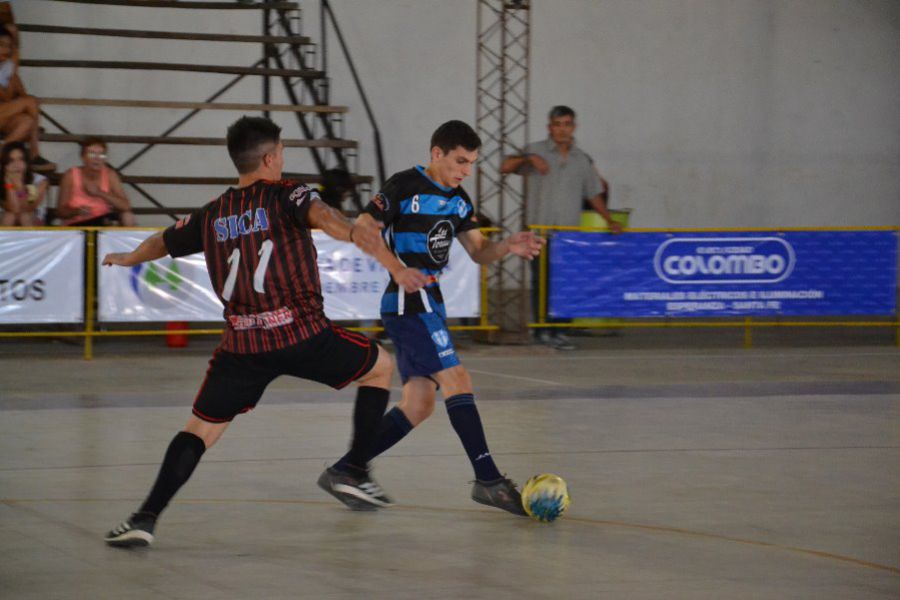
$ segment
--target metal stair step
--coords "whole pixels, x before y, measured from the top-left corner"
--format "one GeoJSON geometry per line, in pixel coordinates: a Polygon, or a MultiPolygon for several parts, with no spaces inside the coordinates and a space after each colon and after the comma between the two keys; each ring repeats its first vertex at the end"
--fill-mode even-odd
{"type": "Polygon", "coordinates": [[[310,38],[303,36],[274,36],[252,35],[222,34],[160,31],[115,29],[57,26],[33,24],[19,24],[18,29],[23,32],[117,37],[151,39],[167,39],[226,42],[263,43],[292,43],[304,45],[310,45],[310,38]]]}
{"type": "Polygon", "coordinates": [[[308,79],[318,79],[323,77],[323,71],[307,69],[286,69],[215,65],[203,65],[180,63],[168,63],[120,61],[72,60],[41,59],[21,59],[20,64],[24,67],[86,68],[99,69],[124,69],[147,70],[179,71],[250,75],[296,77],[308,79]]]}
{"type": "MultiPolygon", "coordinates": [[[[99,135],[106,143],[139,144],[187,145],[206,146],[226,146],[226,138],[202,137],[156,136],[124,135],[99,135]]],[[[358,148],[358,143],[352,140],[336,139],[283,139],[284,147],[293,148],[358,148]]],[[[41,141],[52,142],[79,142],[90,136],[86,134],[69,134],[43,133],[40,137],[41,141]]]]}
{"type": "Polygon", "coordinates": [[[308,113],[331,113],[336,114],[348,112],[348,107],[344,106],[320,105],[294,105],[242,103],[197,102],[171,101],[108,99],[98,99],[46,97],[39,99],[40,103],[48,105],[94,106],[103,107],[187,109],[242,111],[301,112],[308,113]]]}

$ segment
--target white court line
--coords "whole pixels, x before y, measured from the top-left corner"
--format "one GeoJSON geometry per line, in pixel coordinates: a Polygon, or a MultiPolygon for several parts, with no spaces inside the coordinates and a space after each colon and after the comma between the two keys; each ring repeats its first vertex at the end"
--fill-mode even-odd
{"type": "Polygon", "coordinates": [[[526,355],[508,356],[468,356],[467,361],[512,360],[535,359],[543,361],[554,360],[572,361],[597,360],[666,360],[689,359],[737,359],[744,360],[754,358],[806,358],[829,357],[847,358],[860,357],[900,357],[900,353],[891,351],[881,352],[852,353],[806,353],[800,352],[794,353],[764,354],[751,352],[740,354],[684,354],[677,351],[667,355],[645,355],[636,350],[623,350],[633,354],[615,355],[594,354],[585,356],[573,356],[571,352],[557,356],[552,355],[530,356],[526,355]]]}
{"type": "Polygon", "coordinates": [[[559,386],[564,385],[559,382],[541,379],[506,374],[472,369],[467,368],[466,370],[472,373],[484,374],[485,375],[515,379],[559,386]]]}

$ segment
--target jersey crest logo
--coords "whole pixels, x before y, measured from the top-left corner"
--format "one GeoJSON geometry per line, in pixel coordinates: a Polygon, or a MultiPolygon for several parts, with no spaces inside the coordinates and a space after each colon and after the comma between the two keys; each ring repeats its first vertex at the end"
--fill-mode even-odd
{"type": "Polygon", "coordinates": [[[372,199],[372,203],[382,212],[387,212],[389,209],[389,201],[386,196],[379,192],[374,195],[372,199]]]}
{"type": "Polygon", "coordinates": [[[467,210],[467,206],[465,201],[460,197],[457,202],[458,202],[457,207],[457,211],[460,218],[465,218],[467,210]]]}
{"type": "Polygon", "coordinates": [[[448,332],[443,329],[439,329],[441,330],[436,331],[431,334],[432,339],[437,345],[441,347],[445,347],[449,344],[450,340],[448,332]]]}
{"type": "Polygon", "coordinates": [[[175,227],[176,229],[180,229],[184,227],[184,226],[188,224],[191,218],[191,214],[182,219],[178,220],[175,227]]]}
{"type": "Polygon", "coordinates": [[[289,197],[289,201],[295,203],[298,207],[306,200],[308,195],[309,189],[304,186],[300,186],[292,191],[289,197]]]}
{"type": "Polygon", "coordinates": [[[449,257],[449,253],[452,242],[454,230],[451,222],[447,220],[441,220],[436,223],[427,234],[427,251],[430,258],[437,264],[442,265],[446,263],[449,257]]]}

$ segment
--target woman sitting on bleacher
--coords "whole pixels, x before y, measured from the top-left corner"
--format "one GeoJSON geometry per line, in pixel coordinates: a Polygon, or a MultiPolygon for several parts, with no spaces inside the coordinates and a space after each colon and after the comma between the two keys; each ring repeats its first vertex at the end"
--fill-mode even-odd
{"type": "Polygon", "coordinates": [[[118,174],[106,165],[107,153],[106,143],[100,138],[93,137],[81,142],[83,167],[73,167],[65,173],[60,183],[59,197],[57,215],[66,225],[89,226],[102,226],[118,224],[129,226],[135,226],[135,218],[118,174]]]}
{"type": "Polygon", "coordinates": [[[33,172],[27,158],[27,148],[23,142],[12,142],[5,145],[0,152],[0,171],[3,175],[4,189],[2,205],[3,213],[0,219],[0,226],[14,226],[19,225],[27,227],[43,225],[43,215],[45,207],[43,203],[49,181],[41,175],[33,172]]]}
{"type": "Polygon", "coordinates": [[[18,65],[15,53],[15,39],[7,27],[0,28],[0,130],[5,142],[27,141],[31,152],[29,159],[33,170],[49,172],[55,171],[56,165],[38,155],[39,121],[39,104],[36,98],[27,94],[18,74],[18,65]]]}

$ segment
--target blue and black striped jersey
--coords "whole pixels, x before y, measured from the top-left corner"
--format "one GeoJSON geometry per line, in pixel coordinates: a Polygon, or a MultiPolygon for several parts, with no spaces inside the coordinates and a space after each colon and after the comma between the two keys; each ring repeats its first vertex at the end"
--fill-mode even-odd
{"type": "Polygon", "coordinates": [[[364,210],[385,225],[384,236],[389,247],[406,266],[417,268],[430,277],[430,282],[422,291],[411,294],[398,293],[398,284],[392,278],[382,299],[381,312],[385,314],[405,314],[427,312],[436,312],[445,315],[438,278],[448,261],[453,238],[458,234],[478,227],[472,203],[462,187],[450,188],[433,181],[420,165],[392,176],[364,210]]]}

